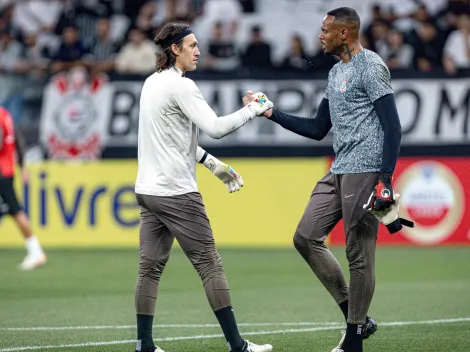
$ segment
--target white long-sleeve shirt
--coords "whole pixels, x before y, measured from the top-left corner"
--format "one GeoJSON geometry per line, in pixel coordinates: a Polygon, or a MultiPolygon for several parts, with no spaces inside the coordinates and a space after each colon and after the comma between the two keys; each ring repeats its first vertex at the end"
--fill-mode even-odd
{"type": "Polygon", "coordinates": [[[198,191],[196,176],[196,155],[198,148],[198,132],[199,128],[213,138],[220,138],[238,129],[255,116],[253,111],[245,107],[230,115],[218,117],[205,100],[194,82],[190,79],[182,77],[182,72],[176,68],[171,68],[160,73],[155,73],[146,79],[141,93],[138,138],[138,171],[135,189],[136,193],[140,194],[160,196],[171,196],[198,191]]]}

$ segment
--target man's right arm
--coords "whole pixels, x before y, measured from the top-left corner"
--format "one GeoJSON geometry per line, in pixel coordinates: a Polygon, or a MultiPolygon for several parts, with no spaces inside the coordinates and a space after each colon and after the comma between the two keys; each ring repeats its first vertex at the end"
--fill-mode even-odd
{"type": "Polygon", "coordinates": [[[212,138],[219,139],[235,131],[257,115],[254,110],[246,106],[239,110],[229,115],[218,117],[204,99],[201,93],[194,82],[190,80],[184,80],[184,83],[175,94],[175,98],[176,102],[184,114],[203,131],[212,138]]]}
{"type": "Polygon", "coordinates": [[[273,109],[272,114],[268,119],[277,123],[286,129],[305,137],[316,140],[322,140],[328,133],[332,127],[328,99],[323,98],[320,104],[315,118],[309,118],[290,115],[278,110],[273,109]]]}

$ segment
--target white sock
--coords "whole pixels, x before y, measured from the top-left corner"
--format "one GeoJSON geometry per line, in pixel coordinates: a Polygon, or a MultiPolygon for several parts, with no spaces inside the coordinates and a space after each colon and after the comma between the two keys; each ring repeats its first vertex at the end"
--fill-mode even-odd
{"type": "Polygon", "coordinates": [[[43,253],[43,251],[36,236],[34,236],[34,235],[26,239],[26,247],[28,255],[33,255],[31,256],[39,255],[43,253]]]}

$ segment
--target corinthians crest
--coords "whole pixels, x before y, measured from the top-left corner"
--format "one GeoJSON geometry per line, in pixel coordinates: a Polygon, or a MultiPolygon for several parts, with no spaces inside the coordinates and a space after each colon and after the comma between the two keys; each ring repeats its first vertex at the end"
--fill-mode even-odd
{"type": "Polygon", "coordinates": [[[76,68],[67,73],[60,73],[53,77],[46,90],[42,115],[42,129],[41,134],[50,158],[57,159],[94,159],[100,157],[104,139],[106,122],[108,115],[109,104],[105,104],[110,100],[110,90],[105,76],[99,76],[89,80],[85,70],[81,68],[76,68]]]}

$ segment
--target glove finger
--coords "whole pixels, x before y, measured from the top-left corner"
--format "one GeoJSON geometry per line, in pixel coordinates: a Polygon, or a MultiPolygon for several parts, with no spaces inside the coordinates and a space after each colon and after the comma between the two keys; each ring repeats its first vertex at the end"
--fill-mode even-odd
{"type": "Polygon", "coordinates": [[[237,184],[241,187],[243,187],[244,183],[244,182],[240,174],[237,174],[237,176],[236,180],[237,184]]]}
{"type": "Polygon", "coordinates": [[[229,193],[233,193],[232,192],[231,188],[230,183],[225,183],[226,186],[229,193]]]}
{"type": "Polygon", "coordinates": [[[240,190],[240,186],[238,184],[236,180],[235,180],[232,182],[233,188],[235,192],[240,190]]]}
{"type": "Polygon", "coordinates": [[[231,192],[230,190],[231,193],[235,192],[234,180],[233,182],[232,180],[229,184],[230,188],[231,192]]]}
{"type": "Polygon", "coordinates": [[[236,179],[238,175],[238,173],[229,165],[227,165],[228,170],[232,179],[236,179]]]}
{"type": "Polygon", "coordinates": [[[392,204],[388,202],[384,202],[379,200],[376,200],[374,203],[373,209],[381,212],[386,210],[391,207],[392,204]]]}
{"type": "Polygon", "coordinates": [[[400,194],[395,194],[394,204],[393,206],[397,208],[397,211],[399,211],[400,203],[400,196],[401,198],[400,194]]]}
{"type": "Polygon", "coordinates": [[[376,199],[373,204],[372,209],[376,211],[382,211],[384,210],[384,206],[383,203],[376,199]]]}

